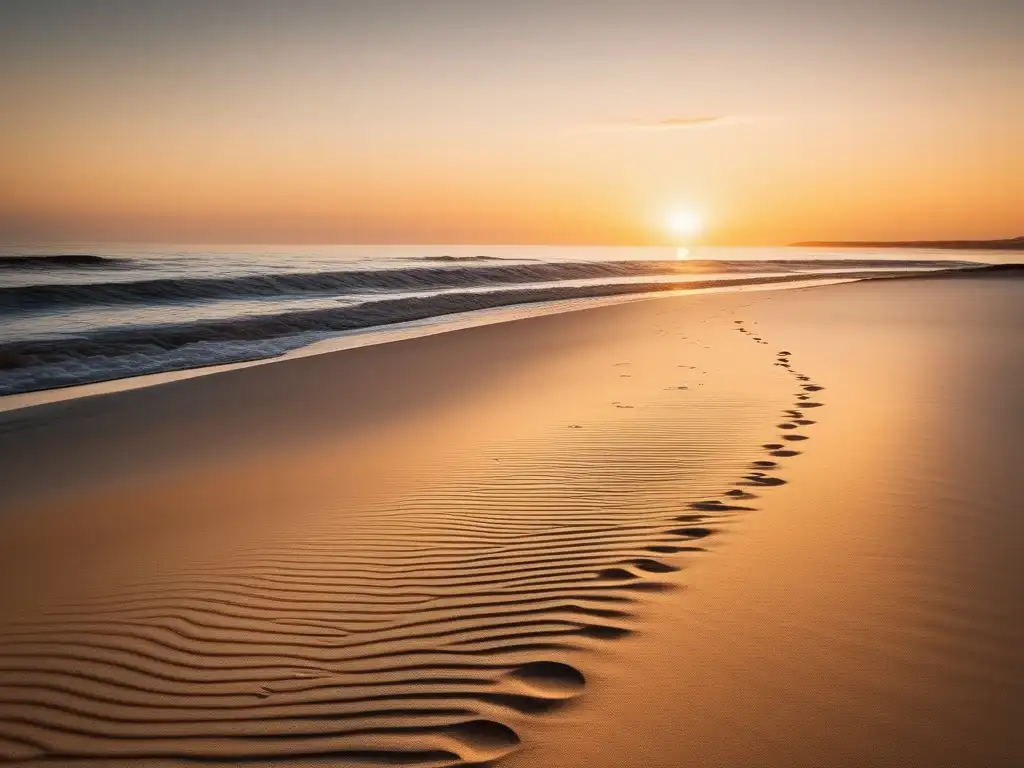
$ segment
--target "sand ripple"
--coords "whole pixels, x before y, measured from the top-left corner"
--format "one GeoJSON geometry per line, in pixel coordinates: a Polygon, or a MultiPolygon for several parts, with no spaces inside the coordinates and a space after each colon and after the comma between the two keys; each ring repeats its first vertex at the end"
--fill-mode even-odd
{"type": "MultiPolygon", "coordinates": [[[[520,746],[515,722],[560,707],[580,694],[587,683],[579,654],[636,630],[635,605],[646,596],[672,589],[674,574],[733,516],[751,510],[752,491],[782,484],[777,461],[724,459],[723,446],[746,440],[748,456],[795,457],[778,442],[758,448],[780,413],[750,414],[725,401],[677,411],[675,420],[628,410],[630,423],[572,425],[559,442],[506,445],[489,458],[495,463],[363,516],[326,515],[318,528],[260,547],[239,561],[142,583],[92,601],[9,623],[0,636],[0,756],[11,762],[131,764],[390,764],[438,766],[492,762],[520,746]]],[[[787,412],[782,440],[805,439],[788,431],[814,422],[794,417],[819,404],[800,400],[787,412]]],[[[800,380],[786,351],[777,362],[800,380]]],[[[679,386],[664,398],[688,398],[689,387],[679,386]]]]}

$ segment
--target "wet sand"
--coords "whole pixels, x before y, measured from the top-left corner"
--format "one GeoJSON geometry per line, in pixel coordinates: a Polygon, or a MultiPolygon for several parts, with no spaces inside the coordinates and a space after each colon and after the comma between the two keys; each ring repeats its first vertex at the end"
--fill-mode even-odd
{"type": "Polygon", "coordinates": [[[0,545],[0,757],[26,765],[351,764],[449,765],[497,761],[506,766],[1006,766],[1018,763],[1022,664],[1020,465],[1023,280],[1005,275],[872,282],[772,293],[668,298],[511,322],[280,363],[6,414],[0,417],[0,482],[6,490],[0,545]]]}

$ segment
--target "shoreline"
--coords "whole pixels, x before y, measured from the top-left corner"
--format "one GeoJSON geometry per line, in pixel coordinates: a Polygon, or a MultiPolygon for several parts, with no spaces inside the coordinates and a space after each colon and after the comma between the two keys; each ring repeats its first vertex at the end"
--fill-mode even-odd
{"type": "Polygon", "coordinates": [[[312,355],[329,353],[364,346],[513,320],[635,301],[703,293],[794,289],[816,285],[835,284],[862,278],[837,276],[831,277],[792,278],[766,282],[766,278],[752,278],[749,282],[740,280],[711,287],[681,288],[650,293],[639,292],[614,295],[510,304],[496,307],[432,316],[420,319],[352,329],[322,340],[314,341],[279,355],[236,362],[204,365],[130,377],[109,379],[83,384],[73,384],[0,396],[0,413],[65,400],[117,392],[190,378],[312,355]]]}
{"type": "MultiPolygon", "coordinates": [[[[71,399],[112,393],[316,354],[322,354],[367,345],[487,324],[586,308],[655,298],[727,291],[783,290],[834,284],[855,280],[872,280],[923,277],[922,272],[875,271],[867,273],[836,274],[828,276],[792,276],[739,278],[710,284],[660,290],[649,293],[641,292],[511,304],[342,331],[329,338],[311,342],[277,355],[226,363],[215,363],[127,377],[106,379],[83,384],[70,384],[0,396],[0,413],[71,399]]],[[[949,276],[961,272],[1013,271],[1022,268],[1016,264],[960,266],[934,270],[934,276],[949,276]]]]}

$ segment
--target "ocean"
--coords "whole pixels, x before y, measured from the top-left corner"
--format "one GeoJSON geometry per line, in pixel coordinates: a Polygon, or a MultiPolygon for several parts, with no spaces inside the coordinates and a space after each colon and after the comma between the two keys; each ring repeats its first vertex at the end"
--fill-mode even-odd
{"type": "Polygon", "coordinates": [[[884,249],[730,248],[701,247],[684,253],[668,248],[481,246],[218,246],[80,244],[40,247],[0,248],[0,396],[93,383],[151,374],[276,357],[327,339],[399,323],[434,322],[469,312],[586,298],[842,278],[1005,261],[1005,254],[982,251],[939,251],[884,249]]]}

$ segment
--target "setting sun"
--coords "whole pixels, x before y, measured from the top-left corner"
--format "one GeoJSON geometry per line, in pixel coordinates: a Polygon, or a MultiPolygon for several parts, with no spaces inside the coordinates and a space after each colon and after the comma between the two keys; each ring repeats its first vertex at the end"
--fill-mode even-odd
{"type": "Polygon", "coordinates": [[[691,238],[701,233],[704,228],[704,223],[700,214],[696,211],[692,209],[681,209],[671,213],[666,222],[667,229],[675,238],[691,238]]]}

